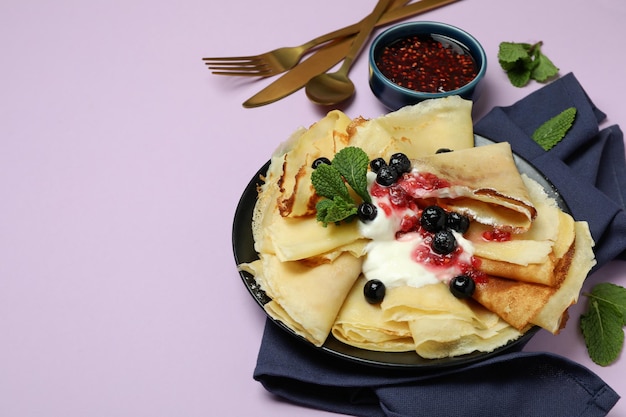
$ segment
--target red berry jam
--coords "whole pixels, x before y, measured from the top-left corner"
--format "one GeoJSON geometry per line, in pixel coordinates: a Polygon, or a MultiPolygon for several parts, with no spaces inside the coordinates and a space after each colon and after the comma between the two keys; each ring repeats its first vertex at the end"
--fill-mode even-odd
{"type": "Polygon", "coordinates": [[[384,48],[376,63],[377,66],[384,76],[394,83],[402,87],[420,92],[437,93],[456,90],[472,81],[478,75],[478,67],[474,59],[465,46],[446,37],[438,35],[416,35],[400,39],[384,48]]]}
{"type": "Polygon", "coordinates": [[[511,241],[511,233],[509,232],[494,228],[494,229],[487,231],[483,232],[482,236],[486,241],[501,242],[511,241]]]}
{"type": "MultiPolygon", "coordinates": [[[[455,271],[450,274],[462,274],[471,277],[476,283],[485,282],[487,276],[479,270],[480,260],[465,253],[462,245],[457,243],[454,236],[443,241],[449,243],[451,238],[455,242],[448,250],[441,251],[438,245],[433,242],[441,230],[427,230],[421,220],[424,209],[430,202],[423,197],[429,197],[429,192],[452,186],[449,182],[431,173],[419,172],[410,172],[404,174],[394,183],[388,186],[373,183],[370,190],[370,194],[377,199],[376,204],[387,217],[397,215],[399,219],[399,226],[395,233],[396,239],[401,240],[405,238],[411,239],[409,234],[416,233],[420,236],[422,243],[416,246],[412,253],[412,259],[431,271],[448,269],[447,270],[455,271]]],[[[444,209],[439,210],[444,217],[441,228],[447,228],[445,219],[448,215],[444,209]]]]}

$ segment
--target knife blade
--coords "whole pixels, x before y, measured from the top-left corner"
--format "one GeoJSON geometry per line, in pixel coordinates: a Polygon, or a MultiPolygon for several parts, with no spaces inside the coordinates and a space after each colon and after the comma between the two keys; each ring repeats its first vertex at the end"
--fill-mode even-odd
{"type": "MultiPolygon", "coordinates": [[[[354,36],[337,39],[321,48],[308,58],[274,81],[243,103],[243,107],[248,108],[260,107],[277,101],[303,88],[312,77],[328,70],[341,61],[348,51],[354,36]]],[[[423,13],[460,0],[422,0],[416,3],[390,10],[383,15],[375,26],[380,26],[406,17],[423,13]]]]}

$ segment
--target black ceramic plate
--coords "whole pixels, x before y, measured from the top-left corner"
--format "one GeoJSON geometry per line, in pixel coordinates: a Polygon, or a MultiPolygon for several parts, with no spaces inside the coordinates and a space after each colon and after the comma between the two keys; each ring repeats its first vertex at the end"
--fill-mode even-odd
{"type": "MultiPolygon", "coordinates": [[[[521,337],[490,353],[477,352],[452,358],[434,359],[426,359],[421,357],[414,352],[393,353],[364,350],[344,344],[330,335],[322,347],[316,347],[294,332],[282,323],[269,317],[274,323],[295,337],[303,341],[303,348],[319,349],[333,356],[365,365],[390,368],[403,368],[417,370],[431,370],[446,367],[454,367],[484,360],[493,356],[519,349],[540,329],[536,327],[532,328],[521,337]]],[[[235,260],[237,264],[249,262],[259,258],[255,251],[251,224],[253,211],[257,196],[257,186],[262,183],[260,177],[265,174],[269,166],[269,161],[255,175],[244,190],[235,213],[233,226],[232,241],[235,260]]],[[[562,209],[569,212],[565,203],[554,186],[548,179],[529,163],[519,156],[514,155],[515,161],[519,171],[540,183],[551,197],[555,199],[562,209]]],[[[261,307],[271,299],[260,289],[251,275],[241,270],[240,274],[243,282],[255,301],[261,307]]],[[[491,140],[475,135],[475,146],[480,146],[493,143],[491,140]]]]}

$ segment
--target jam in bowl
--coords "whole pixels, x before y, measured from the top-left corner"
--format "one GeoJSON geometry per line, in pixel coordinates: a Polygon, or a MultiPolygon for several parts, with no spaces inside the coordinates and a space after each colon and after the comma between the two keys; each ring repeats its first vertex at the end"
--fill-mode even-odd
{"type": "Polygon", "coordinates": [[[485,74],[487,62],[483,48],[477,40],[466,32],[448,24],[433,22],[411,22],[393,26],[379,35],[372,43],[369,56],[369,82],[373,93],[386,107],[393,111],[405,106],[415,104],[426,99],[457,95],[467,99],[477,99],[476,88],[485,74]]]}

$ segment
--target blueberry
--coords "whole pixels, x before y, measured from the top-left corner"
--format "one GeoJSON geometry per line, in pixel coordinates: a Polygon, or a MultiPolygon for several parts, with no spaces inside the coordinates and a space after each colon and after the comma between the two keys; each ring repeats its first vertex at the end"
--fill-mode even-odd
{"type": "Polygon", "coordinates": [[[426,230],[430,232],[436,232],[445,228],[447,215],[444,209],[438,206],[433,205],[427,207],[423,210],[422,215],[420,221],[421,226],[426,230]]]}
{"type": "Polygon", "coordinates": [[[395,168],[391,166],[386,165],[381,167],[377,173],[376,180],[377,183],[383,186],[389,186],[396,182],[398,178],[398,173],[395,168]]]}
{"type": "Polygon", "coordinates": [[[443,153],[453,152],[452,151],[452,150],[448,148],[438,148],[440,149],[436,150],[436,154],[443,153]]]}
{"type": "Polygon", "coordinates": [[[377,213],[377,209],[375,205],[367,202],[362,202],[358,207],[357,213],[360,220],[363,222],[371,221],[376,217],[377,213]]]}
{"type": "Polygon", "coordinates": [[[470,225],[470,221],[468,217],[459,213],[452,212],[447,215],[447,227],[462,234],[464,234],[468,229],[470,225]]]}
{"type": "Polygon", "coordinates": [[[366,282],[364,286],[364,295],[367,302],[371,304],[376,304],[380,303],[383,299],[385,295],[386,291],[385,285],[381,281],[376,279],[373,279],[366,282]]]}
{"type": "Polygon", "coordinates": [[[450,290],[453,295],[458,298],[468,298],[472,296],[475,290],[476,285],[474,280],[470,277],[466,275],[461,275],[452,279],[449,284],[450,290]]]}
{"type": "Polygon", "coordinates": [[[455,250],[457,244],[456,239],[453,234],[449,229],[445,229],[436,232],[433,238],[432,243],[432,247],[433,251],[439,254],[444,255],[449,254],[455,250]]]}
{"type": "Polygon", "coordinates": [[[411,167],[411,162],[406,154],[400,153],[396,153],[391,156],[389,161],[389,165],[395,167],[397,172],[400,174],[402,174],[410,171],[411,167]]]}
{"type": "Polygon", "coordinates": [[[328,158],[324,157],[320,157],[316,159],[315,159],[312,164],[312,168],[315,169],[321,164],[324,164],[331,165],[331,161],[328,158]]]}
{"type": "Polygon", "coordinates": [[[370,167],[372,171],[373,172],[377,174],[381,167],[382,167],[387,165],[386,161],[382,158],[376,158],[371,161],[370,162],[370,167]]]}

